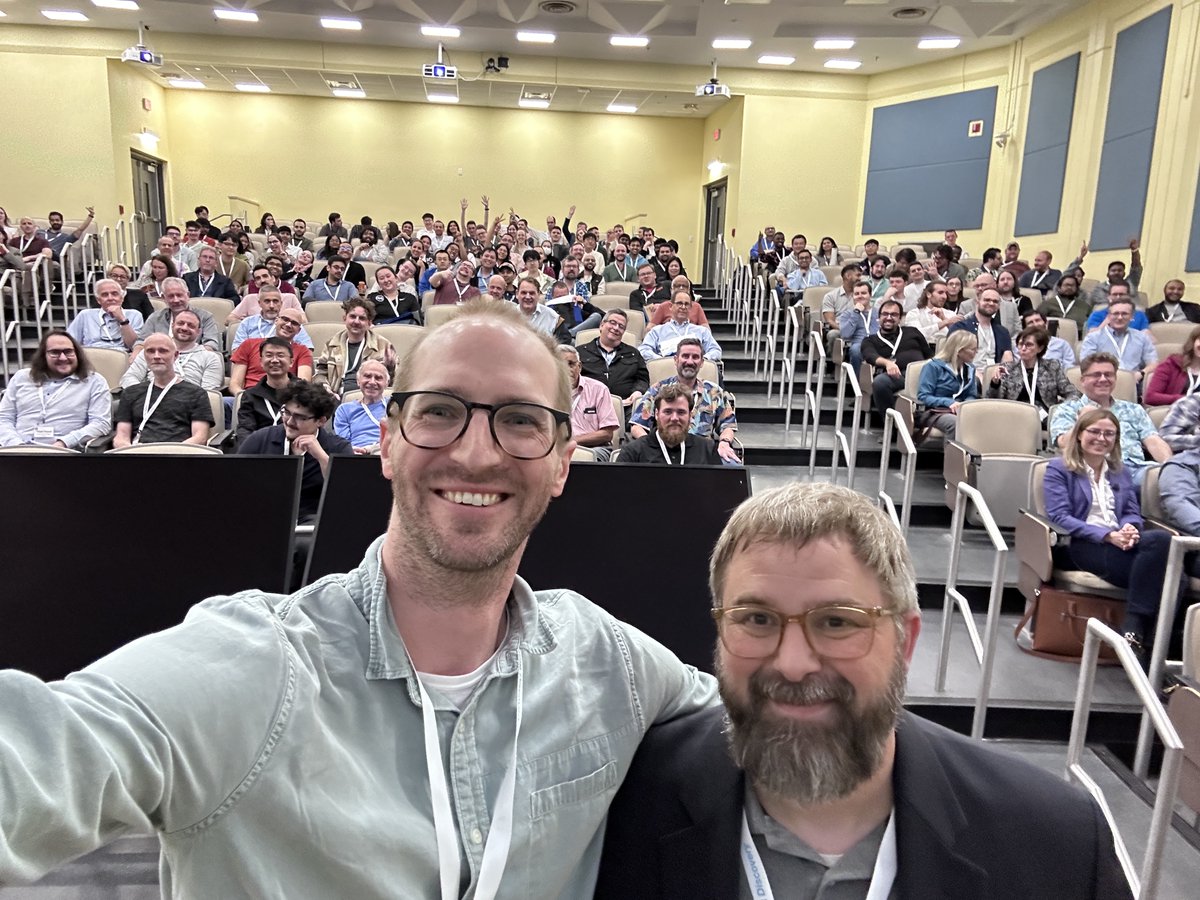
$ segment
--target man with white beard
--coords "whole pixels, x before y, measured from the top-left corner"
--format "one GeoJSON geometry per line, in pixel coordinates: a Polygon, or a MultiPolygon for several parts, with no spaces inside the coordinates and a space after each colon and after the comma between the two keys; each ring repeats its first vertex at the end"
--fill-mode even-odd
{"type": "Polygon", "coordinates": [[[657,899],[799,898],[1130,898],[1102,811],[1083,791],[1003,751],[966,739],[903,710],[904,684],[921,624],[914,574],[904,537],[866,497],[842,486],[793,483],[755,495],[734,512],[713,552],[709,578],[718,630],[716,669],[725,709],[650,730],[610,811],[596,899],[642,896],[651,884],[657,899]]]}

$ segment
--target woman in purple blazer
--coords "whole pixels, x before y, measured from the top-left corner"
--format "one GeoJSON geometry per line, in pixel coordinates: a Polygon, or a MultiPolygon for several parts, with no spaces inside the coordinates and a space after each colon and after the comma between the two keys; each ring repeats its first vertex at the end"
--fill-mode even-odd
{"type": "Polygon", "coordinates": [[[1106,409],[1089,409],[1082,413],[1070,434],[1062,456],[1049,462],[1044,481],[1045,508],[1050,522],[1070,532],[1069,555],[1075,566],[1127,590],[1124,635],[1140,658],[1145,659],[1146,648],[1150,647],[1163,587],[1164,574],[1171,536],[1163,531],[1144,530],[1137,492],[1121,461],[1120,426],[1115,416],[1106,409]]]}

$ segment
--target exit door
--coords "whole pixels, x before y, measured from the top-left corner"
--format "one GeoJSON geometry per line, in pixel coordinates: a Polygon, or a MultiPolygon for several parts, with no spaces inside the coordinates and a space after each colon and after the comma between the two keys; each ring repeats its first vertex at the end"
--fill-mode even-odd
{"type": "Polygon", "coordinates": [[[721,250],[721,238],[724,232],[727,179],[726,178],[705,186],[705,232],[703,266],[703,283],[708,286],[715,286],[718,272],[718,262],[721,250]]]}
{"type": "Polygon", "coordinates": [[[134,244],[132,255],[135,264],[139,266],[147,260],[166,227],[163,171],[165,163],[133,151],[132,160],[134,189],[133,234],[134,244]]]}

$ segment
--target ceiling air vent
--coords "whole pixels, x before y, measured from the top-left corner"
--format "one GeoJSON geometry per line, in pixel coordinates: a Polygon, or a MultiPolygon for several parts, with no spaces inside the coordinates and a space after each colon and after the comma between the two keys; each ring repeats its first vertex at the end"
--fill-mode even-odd
{"type": "Polygon", "coordinates": [[[577,11],[579,5],[573,0],[543,0],[539,5],[539,9],[544,12],[550,14],[569,14],[577,11]]]}
{"type": "Polygon", "coordinates": [[[927,9],[918,7],[904,7],[894,10],[891,15],[895,18],[902,20],[911,20],[923,18],[927,15],[927,9]]]}

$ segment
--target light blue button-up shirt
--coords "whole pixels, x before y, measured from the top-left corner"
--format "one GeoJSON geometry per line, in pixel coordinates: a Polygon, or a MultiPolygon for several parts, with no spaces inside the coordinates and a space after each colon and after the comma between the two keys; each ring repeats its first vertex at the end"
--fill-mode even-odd
{"type": "MultiPolygon", "coordinates": [[[[323,579],[288,598],[251,592],[203,601],[179,626],[134,642],[61,682],[47,684],[19,671],[0,672],[0,882],[26,880],[123,834],[157,832],[162,846],[162,888],[165,898],[439,898],[439,878],[418,685],[388,602],[378,539],[356,571],[323,579]]],[[[434,701],[463,861],[463,885],[476,881],[500,784],[512,755],[518,671],[523,691],[513,835],[498,898],[588,898],[592,894],[608,806],[649,726],[717,703],[714,679],[684,665],[664,647],[570,591],[533,592],[517,578],[509,601],[510,629],[488,673],[460,712],[434,701]]]]}
{"type": "Polygon", "coordinates": [[[648,331],[638,349],[641,354],[647,361],[675,355],[679,341],[685,337],[697,338],[702,342],[703,358],[716,361],[721,360],[722,350],[708,328],[688,322],[682,324],[669,320],[668,322],[655,326],[648,331]]]}
{"type": "MultiPolygon", "coordinates": [[[[275,320],[265,319],[260,313],[243,319],[237,328],[230,350],[234,350],[246,340],[253,338],[264,338],[276,335],[275,320]]],[[[302,325],[292,341],[313,350],[313,342],[305,329],[302,325]]]]}
{"type": "MultiPolygon", "coordinates": [[[[66,330],[83,347],[95,347],[128,351],[121,332],[121,327],[114,316],[99,308],[84,309],[71,321],[66,330]]],[[[122,313],[136,333],[144,326],[141,313],[137,310],[123,309],[122,313]]]]}
{"type": "Polygon", "coordinates": [[[112,399],[108,385],[103,376],[93,371],[85,380],[73,375],[61,380],[50,380],[40,385],[31,380],[29,369],[23,369],[14,375],[0,400],[0,446],[14,446],[33,443],[36,429],[47,424],[53,431],[54,437],[46,442],[62,441],[67,448],[73,449],[90,440],[105,434],[111,429],[112,399]]]}

